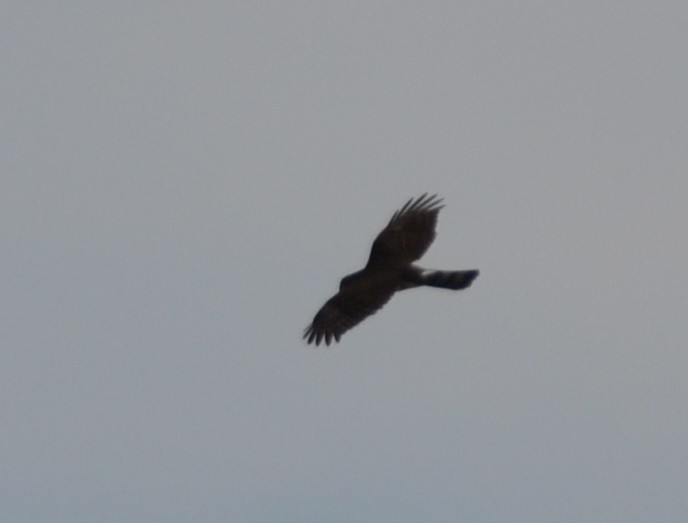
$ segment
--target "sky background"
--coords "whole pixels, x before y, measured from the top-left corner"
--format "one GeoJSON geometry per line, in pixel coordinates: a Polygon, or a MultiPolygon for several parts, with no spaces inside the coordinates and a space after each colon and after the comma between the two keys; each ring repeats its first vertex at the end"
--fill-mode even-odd
{"type": "Polygon", "coordinates": [[[17,2],[5,6],[0,24],[0,160],[0,520],[23,522],[503,522],[688,522],[688,8],[685,1],[467,2],[125,2],[17,2]],[[436,242],[422,260],[426,267],[481,270],[471,289],[459,293],[423,288],[401,294],[329,349],[306,346],[300,335],[343,276],[364,265],[372,239],[406,200],[428,191],[444,197],[436,242]]]}

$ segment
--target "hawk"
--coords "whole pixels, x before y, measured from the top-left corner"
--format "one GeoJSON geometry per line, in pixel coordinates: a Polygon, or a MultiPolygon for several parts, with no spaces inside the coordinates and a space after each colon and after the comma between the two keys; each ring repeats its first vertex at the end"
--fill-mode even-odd
{"type": "Polygon", "coordinates": [[[325,303],[305,330],[303,337],[309,344],[315,341],[316,347],[323,341],[329,346],[333,339],[338,342],[344,333],[381,308],[396,291],[422,286],[428,286],[456,290],[467,288],[478,275],[478,270],[449,271],[426,269],[412,263],[424,254],[435,238],[435,228],[442,201],[435,195],[430,196],[426,193],[416,199],[411,199],[400,209],[395,212],[387,226],[379,234],[373,243],[368,261],[364,268],[343,278],[340,283],[339,292],[325,303]]]}

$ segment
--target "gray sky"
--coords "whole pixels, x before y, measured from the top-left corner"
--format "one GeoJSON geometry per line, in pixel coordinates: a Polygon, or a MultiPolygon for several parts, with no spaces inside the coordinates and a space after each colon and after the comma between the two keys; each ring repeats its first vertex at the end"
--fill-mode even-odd
{"type": "Polygon", "coordinates": [[[684,1],[526,2],[69,2],[10,2],[0,23],[2,94],[0,221],[0,329],[0,520],[16,522],[498,522],[684,522],[688,520],[688,251],[685,237],[688,220],[688,10],[684,1]],[[373,237],[407,199],[428,191],[445,197],[436,241],[422,262],[436,268],[480,268],[481,276],[463,293],[424,289],[405,292],[329,349],[307,347],[299,337],[321,304],[335,291],[340,277],[363,266],[373,237]]]}

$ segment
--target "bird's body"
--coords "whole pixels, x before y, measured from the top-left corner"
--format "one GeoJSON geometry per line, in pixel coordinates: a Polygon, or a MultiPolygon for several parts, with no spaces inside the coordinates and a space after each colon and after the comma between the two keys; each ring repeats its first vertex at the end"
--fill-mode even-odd
{"type": "Polygon", "coordinates": [[[422,268],[412,263],[423,255],[434,239],[438,212],[442,208],[441,199],[425,194],[415,200],[411,199],[395,213],[387,226],[374,241],[368,262],[364,268],[341,279],[339,292],[325,303],[303,335],[308,343],[320,344],[323,339],[328,346],[333,339],[339,341],[342,334],[382,307],[396,291],[421,286],[429,286],[457,290],[467,288],[478,275],[478,270],[454,271],[442,271],[422,268]]]}

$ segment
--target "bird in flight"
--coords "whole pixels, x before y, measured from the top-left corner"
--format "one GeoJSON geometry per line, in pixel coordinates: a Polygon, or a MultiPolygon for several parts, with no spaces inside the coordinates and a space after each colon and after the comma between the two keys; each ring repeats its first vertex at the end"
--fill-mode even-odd
{"type": "Polygon", "coordinates": [[[338,342],[344,333],[381,308],[396,291],[422,286],[428,286],[456,290],[467,288],[478,275],[478,270],[449,271],[428,269],[412,264],[426,252],[435,237],[435,228],[442,201],[435,195],[430,196],[426,193],[416,199],[411,199],[400,209],[395,212],[387,226],[380,232],[373,243],[368,261],[364,268],[343,278],[340,283],[339,292],[325,303],[305,330],[303,337],[309,344],[314,342],[317,346],[323,341],[329,346],[333,339],[338,342]]]}

